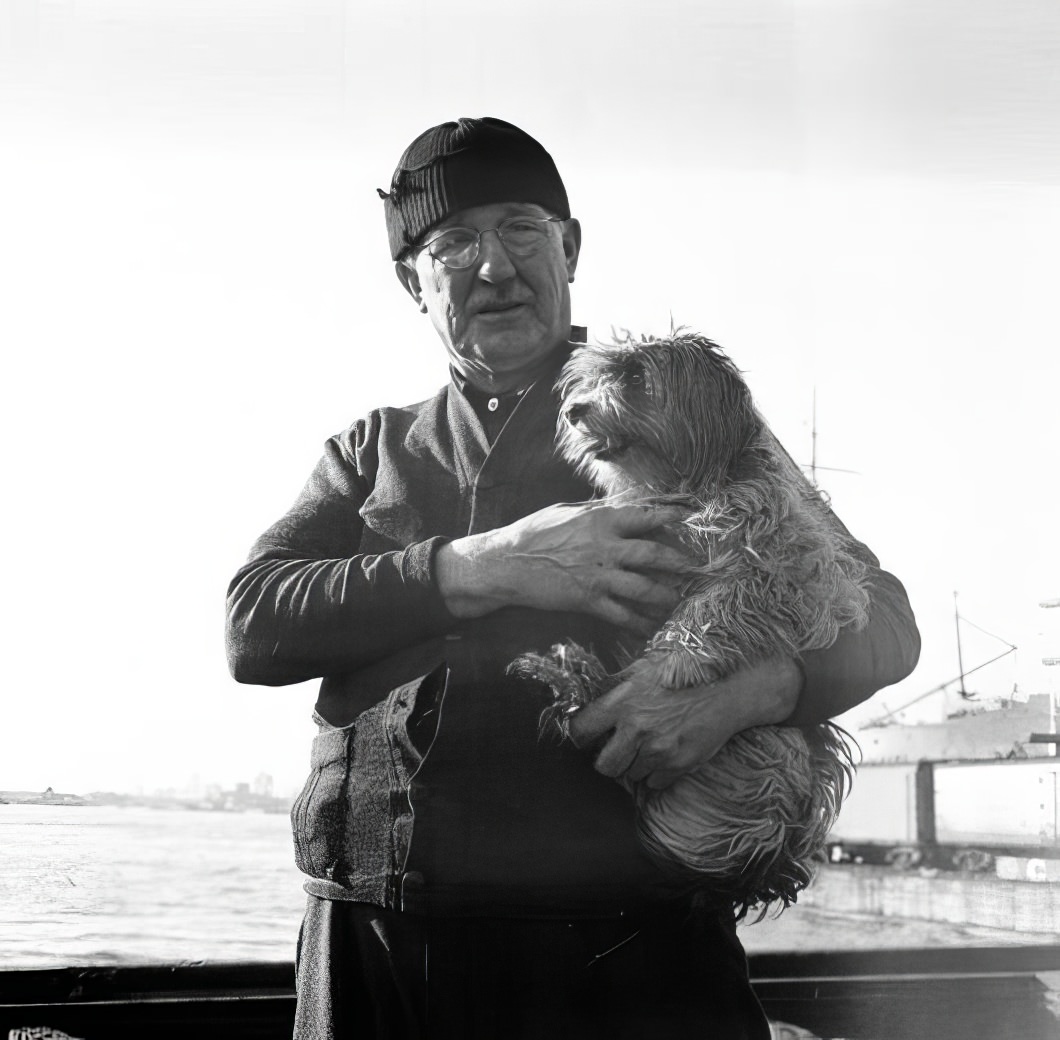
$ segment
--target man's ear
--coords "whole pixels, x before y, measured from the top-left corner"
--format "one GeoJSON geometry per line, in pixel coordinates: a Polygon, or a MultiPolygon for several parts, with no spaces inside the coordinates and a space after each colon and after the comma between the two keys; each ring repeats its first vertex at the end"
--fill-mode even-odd
{"type": "Polygon", "coordinates": [[[402,261],[395,261],[395,271],[398,279],[417,305],[421,313],[427,313],[427,308],[422,296],[419,276],[415,269],[402,261]]]}
{"type": "Polygon", "coordinates": [[[573,282],[581,247],[581,233],[580,222],[575,218],[570,218],[563,224],[563,245],[569,282],[573,282]]]}

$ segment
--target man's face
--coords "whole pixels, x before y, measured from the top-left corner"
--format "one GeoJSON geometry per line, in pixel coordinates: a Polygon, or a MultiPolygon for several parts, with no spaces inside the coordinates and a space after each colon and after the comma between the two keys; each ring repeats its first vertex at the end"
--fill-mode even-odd
{"type": "MultiPolygon", "coordinates": [[[[548,225],[547,244],[528,257],[509,254],[494,230],[482,236],[476,261],[468,268],[453,271],[431,257],[429,249],[420,248],[409,262],[400,261],[395,265],[399,279],[423,312],[429,315],[457,370],[479,388],[500,392],[523,386],[550,353],[570,336],[570,283],[573,279],[580,247],[580,227],[574,218],[548,225]]],[[[482,231],[516,216],[547,217],[552,215],[538,205],[524,203],[502,203],[474,207],[452,214],[425,235],[428,242],[444,228],[461,226],[482,231]]]]}

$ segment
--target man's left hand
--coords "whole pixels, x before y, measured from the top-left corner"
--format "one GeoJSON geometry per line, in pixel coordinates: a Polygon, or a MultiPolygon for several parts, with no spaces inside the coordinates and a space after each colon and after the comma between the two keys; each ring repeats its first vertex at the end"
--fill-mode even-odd
{"type": "Polygon", "coordinates": [[[725,679],[710,684],[674,690],[659,687],[654,677],[654,670],[641,660],[630,678],[570,717],[570,734],[575,743],[583,747],[606,737],[594,765],[604,775],[625,781],[644,782],[653,789],[663,789],[713,756],[734,734],[753,726],[781,723],[795,710],[802,684],[802,671],[792,658],[779,656],[744,668],[725,679]]]}

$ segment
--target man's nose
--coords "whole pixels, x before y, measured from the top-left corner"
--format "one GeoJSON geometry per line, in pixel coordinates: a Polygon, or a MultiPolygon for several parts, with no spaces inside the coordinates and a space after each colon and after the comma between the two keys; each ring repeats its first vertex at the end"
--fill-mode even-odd
{"type": "Polygon", "coordinates": [[[499,283],[514,277],[516,270],[505,248],[496,229],[491,229],[480,234],[477,276],[488,283],[499,283]]]}

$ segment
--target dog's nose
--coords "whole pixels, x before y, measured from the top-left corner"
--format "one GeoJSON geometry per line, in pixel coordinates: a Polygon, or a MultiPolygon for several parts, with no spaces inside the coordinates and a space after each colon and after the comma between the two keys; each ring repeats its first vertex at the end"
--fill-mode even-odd
{"type": "Polygon", "coordinates": [[[582,417],[588,412],[589,408],[588,404],[575,402],[568,405],[565,410],[565,418],[567,422],[572,424],[582,417]]]}

